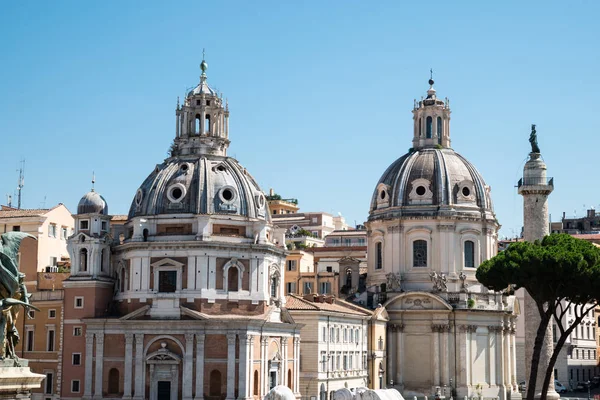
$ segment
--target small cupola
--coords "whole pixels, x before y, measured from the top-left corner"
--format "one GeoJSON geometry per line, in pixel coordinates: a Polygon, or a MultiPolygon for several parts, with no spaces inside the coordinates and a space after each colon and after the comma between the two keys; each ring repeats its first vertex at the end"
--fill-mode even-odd
{"type": "Polygon", "coordinates": [[[81,231],[91,236],[102,236],[110,231],[110,216],[108,213],[108,206],[106,201],[103,196],[96,192],[94,187],[95,183],[95,176],[92,180],[92,187],[90,191],[83,196],[78,203],[77,214],[72,215],[75,220],[75,229],[76,233],[81,231]]]}
{"type": "Polygon", "coordinates": [[[188,92],[182,106],[177,101],[176,114],[176,132],[175,139],[170,151],[172,157],[198,154],[203,155],[209,154],[225,156],[229,145],[229,111],[227,102],[223,100],[223,96],[207,84],[207,73],[208,65],[204,57],[200,65],[201,72],[199,84],[188,92]]]}
{"type": "Polygon", "coordinates": [[[448,99],[442,100],[438,99],[436,91],[434,87],[434,81],[431,76],[428,82],[430,86],[427,92],[426,98],[414,102],[413,114],[414,126],[413,149],[417,150],[424,148],[450,148],[450,108],[448,99]]]}

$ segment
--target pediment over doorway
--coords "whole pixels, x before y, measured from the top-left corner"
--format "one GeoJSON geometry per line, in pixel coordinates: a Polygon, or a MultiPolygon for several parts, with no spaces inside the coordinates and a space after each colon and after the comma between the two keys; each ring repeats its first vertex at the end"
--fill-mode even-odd
{"type": "Polygon", "coordinates": [[[179,364],[181,360],[180,356],[170,351],[167,347],[166,342],[162,342],[160,349],[147,355],[146,360],[147,364],[179,364]]]}
{"type": "Polygon", "coordinates": [[[451,311],[454,309],[445,300],[431,293],[425,292],[406,292],[394,297],[387,301],[384,305],[387,311],[421,311],[425,310],[438,311],[451,311]]]}

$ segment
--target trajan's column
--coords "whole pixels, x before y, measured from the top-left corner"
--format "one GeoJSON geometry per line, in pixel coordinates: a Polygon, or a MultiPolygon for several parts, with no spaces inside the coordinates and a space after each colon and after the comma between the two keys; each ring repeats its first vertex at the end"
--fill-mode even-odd
{"type": "MultiPolygon", "coordinates": [[[[524,200],[524,240],[531,242],[541,239],[549,233],[548,204],[548,197],[553,190],[553,178],[548,179],[546,175],[546,166],[542,159],[537,140],[535,125],[533,125],[529,140],[532,148],[528,161],[524,165],[523,177],[518,184],[518,193],[522,195],[524,200]]],[[[525,290],[524,300],[525,336],[525,356],[527,384],[531,381],[530,377],[531,371],[531,362],[536,334],[540,323],[540,316],[534,301],[525,290]]],[[[541,353],[536,382],[535,398],[540,398],[546,370],[553,351],[552,332],[552,324],[550,323],[547,328],[541,353]]],[[[554,377],[551,378],[548,391],[547,400],[553,400],[561,398],[554,388],[554,377]]]]}

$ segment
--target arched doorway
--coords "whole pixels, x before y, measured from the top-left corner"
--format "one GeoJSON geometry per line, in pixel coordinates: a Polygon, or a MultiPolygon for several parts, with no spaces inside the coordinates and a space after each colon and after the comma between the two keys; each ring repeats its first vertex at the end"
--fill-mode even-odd
{"type": "Polygon", "coordinates": [[[259,396],[259,374],[257,370],[255,370],[254,374],[254,378],[253,385],[254,383],[253,395],[255,396],[259,396]]]}
{"type": "Polygon", "coordinates": [[[174,400],[178,398],[179,384],[179,376],[181,360],[180,356],[168,350],[166,342],[160,342],[161,348],[147,355],[146,360],[146,364],[149,370],[150,382],[150,400],[174,400]]]}
{"type": "Polygon", "coordinates": [[[287,386],[293,391],[292,373],[291,369],[288,369],[287,380],[288,385],[287,386]]]}
{"type": "Polygon", "coordinates": [[[109,370],[108,384],[108,394],[119,394],[120,392],[119,388],[120,378],[119,370],[115,368],[113,368],[109,370]]]}

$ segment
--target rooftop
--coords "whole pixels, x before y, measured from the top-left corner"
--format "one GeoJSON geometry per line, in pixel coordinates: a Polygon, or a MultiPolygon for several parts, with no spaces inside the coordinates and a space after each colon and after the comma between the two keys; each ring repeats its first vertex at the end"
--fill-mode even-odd
{"type": "Polygon", "coordinates": [[[0,218],[13,218],[24,217],[39,216],[43,216],[47,213],[55,208],[63,204],[59,203],[58,205],[52,208],[36,209],[19,209],[11,207],[4,205],[0,206],[0,218]]]}
{"type": "Polygon", "coordinates": [[[303,311],[320,311],[333,312],[343,314],[349,314],[361,316],[371,316],[372,312],[345,301],[339,299],[332,296],[325,296],[316,294],[312,294],[301,297],[294,295],[290,295],[286,296],[286,308],[291,311],[303,311]],[[312,297],[314,301],[306,298],[312,297]]]}

